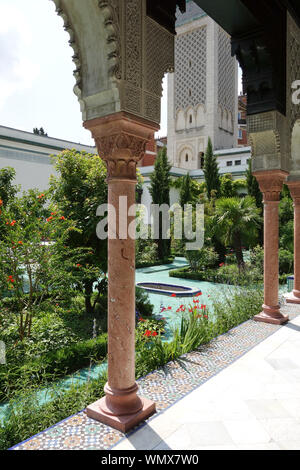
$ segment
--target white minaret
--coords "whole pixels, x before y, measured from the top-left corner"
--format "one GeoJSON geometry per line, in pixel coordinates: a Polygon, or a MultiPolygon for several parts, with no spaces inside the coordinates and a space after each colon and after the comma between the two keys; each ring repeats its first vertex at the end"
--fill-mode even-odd
{"type": "Polygon", "coordinates": [[[237,147],[238,119],[238,65],[236,59],[231,56],[230,36],[200,9],[193,1],[187,0],[187,11],[182,15],[178,9],[176,27],[177,35],[175,41],[175,72],[168,75],[168,157],[173,166],[181,168],[192,169],[201,168],[202,155],[207,146],[208,136],[212,139],[214,150],[237,147]]]}

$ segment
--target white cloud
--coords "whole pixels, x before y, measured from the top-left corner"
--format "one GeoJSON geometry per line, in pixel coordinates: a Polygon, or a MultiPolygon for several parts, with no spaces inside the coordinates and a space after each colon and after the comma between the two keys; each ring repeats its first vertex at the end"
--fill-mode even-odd
{"type": "Polygon", "coordinates": [[[0,29],[0,109],[3,107],[9,97],[15,93],[21,91],[31,88],[39,73],[39,66],[28,58],[28,52],[32,44],[32,35],[30,27],[25,18],[17,9],[6,2],[0,5],[0,19],[1,17],[0,29]]]}

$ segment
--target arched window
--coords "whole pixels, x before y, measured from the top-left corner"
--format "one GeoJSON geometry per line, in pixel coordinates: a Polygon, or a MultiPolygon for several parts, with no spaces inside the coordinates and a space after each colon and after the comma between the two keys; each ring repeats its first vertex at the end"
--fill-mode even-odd
{"type": "Polygon", "coordinates": [[[193,120],[192,115],[190,115],[189,118],[189,123],[192,124],[193,120]]]}
{"type": "Polygon", "coordinates": [[[186,158],[186,162],[190,161],[189,160],[189,157],[187,153],[185,157],[186,158]]]}

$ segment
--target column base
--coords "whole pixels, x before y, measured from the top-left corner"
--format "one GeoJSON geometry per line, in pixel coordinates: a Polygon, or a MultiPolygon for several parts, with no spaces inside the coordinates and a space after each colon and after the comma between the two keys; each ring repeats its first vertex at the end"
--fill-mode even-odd
{"type": "Polygon", "coordinates": [[[289,321],[289,317],[286,315],[281,314],[280,310],[280,306],[269,306],[263,305],[263,311],[259,314],[254,317],[254,321],[255,321],[279,325],[283,324],[289,321]]]}
{"type": "Polygon", "coordinates": [[[287,303],[300,304],[300,292],[294,290],[293,292],[289,293],[284,296],[287,303]]]}
{"type": "Polygon", "coordinates": [[[142,408],[137,412],[133,414],[119,416],[115,415],[112,415],[106,401],[106,397],[105,397],[88,406],[86,410],[87,416],[122,432],[125,433],[137,425],[151,416],[156,412],[156,407],[155,403],[148,399],[141,397],[140,398],[142,404],[142,408]]]}

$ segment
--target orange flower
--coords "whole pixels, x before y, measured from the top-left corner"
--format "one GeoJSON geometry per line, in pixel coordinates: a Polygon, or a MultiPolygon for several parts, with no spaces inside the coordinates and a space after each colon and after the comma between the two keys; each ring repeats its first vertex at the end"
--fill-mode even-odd
{"type": "Polygon", "coordinates": [[[0,206],[4,205],[3,204],[3,200],[0,199],[0,206]]]}

